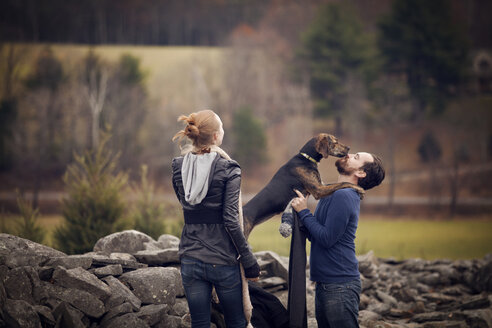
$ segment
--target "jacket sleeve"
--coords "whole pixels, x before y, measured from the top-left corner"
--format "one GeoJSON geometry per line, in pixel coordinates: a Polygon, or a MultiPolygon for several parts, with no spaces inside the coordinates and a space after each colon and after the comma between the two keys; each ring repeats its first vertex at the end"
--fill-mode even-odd
{"type": "Polygon", "coordinates": [[[226,230],[230,236],[240,256],[240,260],[244,267],[245,268],[251,267],[256,263],[256,259],[251,250],[246,240],[239,223],[239,199],[241,179],[241,171],[239,165],[234,161],[230,161],[227,170],[227,179],[225,185],[223,204],[223,213],[224,225],[226,230]]]}
{"type": "Polygon", "coordinates": [[[175,157],[172,161],[172,182],[173,188],[178,199],[181,203],[180,195],[177,184],[176,180],[179,174],[179,172],[181,169],[180,165],[178,163],[178,159],[176,158],[175,157]]]}

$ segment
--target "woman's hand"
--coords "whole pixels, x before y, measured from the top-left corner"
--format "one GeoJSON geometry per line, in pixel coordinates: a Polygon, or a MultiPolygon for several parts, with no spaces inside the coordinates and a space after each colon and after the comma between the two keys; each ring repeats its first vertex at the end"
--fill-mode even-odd
{"type": "Polygon", "coordinates": [[[302,211],[303,209],[307,209],[307,199],[309,199],[302,194],[302,193],[295,189],[294,190],[298,196],[298,197],[293,199],[291,203],[292,207],[298,212],[302,211]]]}
{"type": "Polygon", "coordinates": [[[260,271],[260,267],[257,262],[252,266],[247,268],[244,268],[245,278],[250,281],[258,281],[259,279],[260,271]]]}

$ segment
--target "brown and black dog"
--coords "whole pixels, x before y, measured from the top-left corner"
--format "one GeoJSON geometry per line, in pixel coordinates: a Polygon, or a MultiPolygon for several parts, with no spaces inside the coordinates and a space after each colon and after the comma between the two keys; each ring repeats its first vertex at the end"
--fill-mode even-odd
{"type": "Polygon", "coordinates": [[[243,207],[244,229],[244,233],[247,239],[252,230],[255,226],[282,212],[293,198],[297,196],[294,191],[295,188],[305,195],[310,193],[316,200],[331,194],[336,190],[348,187],[356,189],[361,196],[364,194],[364,190],[359,186],[349,183],[337,183],[325,185],[322,183],[317,164],[321,159],[329,156],[342,157],[347,155],[349,147],[338,142],[337,138],[330,134],[322,133],[309,140],[301,149],[297,155],[292,158],[278,170],[269,183],[243,207]]]}

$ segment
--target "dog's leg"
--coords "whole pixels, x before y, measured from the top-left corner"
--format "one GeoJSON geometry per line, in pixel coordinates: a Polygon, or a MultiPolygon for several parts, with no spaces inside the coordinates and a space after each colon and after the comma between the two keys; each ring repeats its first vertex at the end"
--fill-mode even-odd
{"type": "Polygon", "coordinates": [[[279,231],[281,235],[285,238],[289,237],[292,233],[292,228],[294,223],[293,210],[293,209],[291,205],[292,200],[291,200],[285,209],[282,215],[281,219],[281,223],[279,227],[279,231]]]}
{"type": "Polygon", "coordinates": [[[304,184],[305,189],[317,200],[323,197],[327,196],[331,194],[337,190],[347,188],[351,188],[356,190],[361,198],[362,199],[365,192],[363,188],[357,185],[346,182],[323,185],[321,181],[321,178],[318,171],[309,171],[303,168],[298,168],[297,171],[304,184]]]}

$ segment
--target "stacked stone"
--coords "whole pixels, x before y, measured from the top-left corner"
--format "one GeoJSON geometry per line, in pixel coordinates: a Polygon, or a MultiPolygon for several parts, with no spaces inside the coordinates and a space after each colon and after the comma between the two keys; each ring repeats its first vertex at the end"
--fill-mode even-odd
{"type": "MultiPolygon", "coordinates": [[[[14,236],[0,233],[0,327],[190,327],[190,319],[179,270],[178,246],[179,238],[164,234],[157,241],[142,233],[133,230],[112,234],[99,240],[91,253],[70,256],[51,248],[14,236]]],[[[373,252],[358,257],[363,289],[361,296],[359,321],[362,328],[385,328],[390,327],[429,328],[492,327],[492,254],[480,259],[455,261],[410,259],[402,261],[376,258],[373,252]]],[[[288,259],[269,251],[255,253],[262,269],[259,285],[276,296],[286,307],[288,296],[288,259]]],[[[314,284],[309,281],[309,267],[306,272],[308,323],[309,328],[317,328],[314,310],[314,284]]]]}
{"type": "Polygon", "coordinates": [[[106,328],[127,327],[190,327],[189,313],[179,271],[178,245],[180,239],[169,235],[162,235],[157,242],[145,234],[135,231],[126,231],[102,238],[94,247],[94,252],[81,255],[68,256],[61,252],[28,240],[5,234],[0,234],[0,327],[102,327],[106,328]]]}
{"type": "Polygon", "coordinates": [[[418,259],[412,259],[401,261],[375,258],[373,252],[359,257],[359,268],[362,280],[363,292],[361,296],[359,321],[362,327],[375,328],[405,327],[412,328],[431,328],[492,327],[492,297],[490,293],[492,289],[492,256],[487,256],[483,259],[454,261],[446,260],[439,260],[429,261],[418,259]]]}

